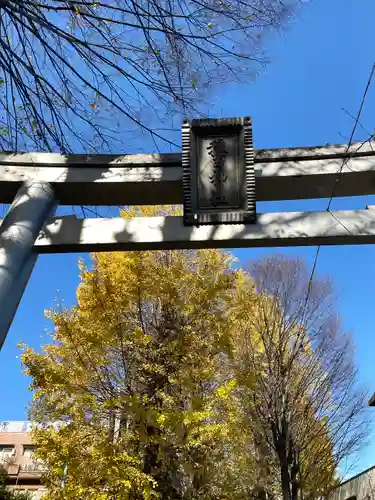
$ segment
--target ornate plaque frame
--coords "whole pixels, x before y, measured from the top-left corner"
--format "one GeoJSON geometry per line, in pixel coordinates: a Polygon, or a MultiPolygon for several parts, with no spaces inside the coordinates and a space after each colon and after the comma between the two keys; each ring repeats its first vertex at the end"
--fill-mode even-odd
{"type": "Polygon", "coordinates": [[[234,118],[204,119],[185,121],[182,127],[182,158],[184,202],[184,225],[191,226],[226,224],[252,224],[256,222],[256,209],[254,155],[254,150],[252,140],[252,124],[250,116],[234,118]]]}

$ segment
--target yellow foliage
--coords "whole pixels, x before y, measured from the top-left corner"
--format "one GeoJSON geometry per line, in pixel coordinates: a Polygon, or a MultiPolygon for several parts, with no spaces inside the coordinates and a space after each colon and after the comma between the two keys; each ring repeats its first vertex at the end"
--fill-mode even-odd
{"type": "MultiPolygon", "coordinates": [[[[256,393],[257,375],[266,371],[266,350],[260,331],[271,323],[281,324],[282,316],[269,298],[257,293],[248,273],[234,269],[234,256],[214,249],[192,251],[118,252],[93,254],[91,268],[79,261],[80,283],[76,291],[77,303],[73,308],[47,312],[54,326],[50,342],[38,352],[23,345],[23,363],[33,391],[30,416],[39,426],[34,429],[33,438],[39,447],[38,455],[47,466],[45,481],[49,491],[46,500],[151,500],[155,498],[179,498],[189,500],[244,500],[259,479],[259,462],[255,449],[256,422],[252,420],[251,407],[260,395],[256,393]]],[[[156,206],[126,207],[120,214],[124,217],[168,215],[181,215],[180,207],[156,206]]],[[[326,436],[308,450],[317,456],[328,442],[326,436]]],[[[276,347],[281,339],[276,328],[272,340],[276,347]]],[[[327,471],[332,471],[333,464],[324,462],[327,471]]]]}
{"type": "MultiPolygon", "coordinates": [[[[34,431],[34,438],[39,447],[39,454],[48,467],[46,478],[49,485],[48,500],[64,498],[117,499],[149,499],[166,491],[169,476],[174,472],[174,482],[187,483],[180,477],[186,469],[197,486],[194,491],[208,498],[207,489],[215,462],[221,459],[235,421],[230,403],[230,394],[235,388],[235,381],[218,378],[223,357],[231,357],[232,338],[244,324],[239,313],[244,294],[253,290],[243,274],[232,270],[233,256],[217,250],[198,250],[193,252],[174,251],[113,253],[93,254],[91,269],[79,262],[80,276],[76,306],[67,310],[47,312],[54,325],[50,343],[39,352],[24,346],[23,357],[25,371],[32,379],[31,389],[35,391],[31,406],[31,419],[44,426],[34,431]],[[63,423],[57,430],[47,424],[51,421],[63,423]],[[178,455],[178,464],[172,457],[178,455]]],[[[122,212],[123,217],[160,214],[179,215],[179,207],[130,207],[122,212]]],[[[253,298],[246,296],[246,307],[251,307],[253,298]]]]}
{"type": "Polygon", "coordinates": [[[228,400],[231,393],[235,388],[237,385],[237,381],[233,379],[227,382],[223,385],[217,388],[216,390],[216,394],[220,399],[224,400],[228,400]]]}
{"type": "Polygon", "coordinates": [[[125,218],[142,217],[169,216],[183,216],[183,208],[179,205],[133,205],[131,206],[125,207],[120,211],[120,216],[125,218]]]}

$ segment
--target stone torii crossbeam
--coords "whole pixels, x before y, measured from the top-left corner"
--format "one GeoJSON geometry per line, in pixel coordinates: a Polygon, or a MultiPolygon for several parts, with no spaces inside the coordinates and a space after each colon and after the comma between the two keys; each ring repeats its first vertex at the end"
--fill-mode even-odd
{"type": "MultiPolygon", "coordinates": [[[[249,225],[241,224],[185,227],[182,217],[156,217],[127,220],[120,218],[103,218],[79,219],[74,216],[53,217],[56,205],[124,205],[183,204],[183,168],[180,154],[110,155],[64,155],[48,153],[14,153],[2,152],[0,156],[0,202],[12,204],[0,226],[0,345],[2,345],[39,253],[190,248],[254,247],[353,244],[375,243],[375,209],[311,212],[285,212],[257,214],[256,223],[249,225]]],[[[345,145],[287,149],[255,150],[254,166],[257,201],[271,201],[324,198],[375,194],[375,143],[368,142],[345,145]]]]}

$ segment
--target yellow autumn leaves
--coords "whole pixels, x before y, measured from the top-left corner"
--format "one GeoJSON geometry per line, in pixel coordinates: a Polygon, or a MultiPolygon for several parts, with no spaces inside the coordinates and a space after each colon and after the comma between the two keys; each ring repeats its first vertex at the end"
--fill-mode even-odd
{"type": "MultiPolygon", "coordinates": [[[[71,309],[50,312],[50,317],[54,325],[50,343],[39,352],[24,346],[23,359],[26,373],[31,377],[34,394],[30,410],[31,418],[41,425],[34,432],[34,438],[39,447],[38,455],[48,467],[45,477],[49,500],[76,499],[104,500],[179,499],[246,499],[257,481],[259,470],[254,434],[255,424],[251,422],[243,397],[253,400],[255,369],[262,370],[262,360],[250,366],[240,362],[249,346],[245,340],[250,338],[260,359],[265,351],[256,325],[266,323],[259,302],[268,300],[258,295],[248,273],[235,269],[232,255],[216,250],[198,250],[192,252],[174,251],[107,253],[93,255],[91,269],[80,263],[81,280],[77,292],[77,305],[71,309]],[[58,429],[49,424],[56,421],[62,423],[58,429]]],[[[155,215],[156,208],[129,207],[122,216],[155,215]]],[[[170,213],[169,207],[161,207],[163,213],[170,213]]],[[[280,319],[280,312],[272,318],[280,319]]]]}

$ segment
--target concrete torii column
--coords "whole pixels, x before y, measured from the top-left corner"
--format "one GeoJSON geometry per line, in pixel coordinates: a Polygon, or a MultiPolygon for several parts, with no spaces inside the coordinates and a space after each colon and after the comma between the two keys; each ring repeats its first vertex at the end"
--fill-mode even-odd
{"type": "Polygon", "coordinates": [[[37,258],[37,254],[33,249],[36,238],[49,216],[51,216],[56,206],[55,198],[53,189],[48,183],[34,180],[25,182],[19,190],[9,210],[0,227],[0,349],[3,344],[37,258]]]}

